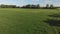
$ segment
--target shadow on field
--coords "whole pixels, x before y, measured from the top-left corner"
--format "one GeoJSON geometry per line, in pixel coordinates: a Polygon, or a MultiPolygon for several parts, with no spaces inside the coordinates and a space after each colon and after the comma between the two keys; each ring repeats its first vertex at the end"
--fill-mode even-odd
{"type": "MultiPolygon", "coordinates": [[[[51,19],[49,18],[46,20],[43,21],[51,26],[56,26],[60,27],[60,19],[57,18],[60,18],[60,14],[54,14],[52,15],[47,15],[50,17],[54,17],[51,19]]],[[[57,33],[60,34],[60,32],[57,33]]]]}
{"type": "Polygon", "coordinates": [[[48,19],[43,22],[45,22],[49,24],[51,26],[60,26],[60,20],[48,19]]]}
{"type": "Polygon", "coordinates": [[[52,15],[47,15],[50,17],[60,17],[60,14],[54,14],[52,15]]]}
{"type": "Polygon", "coordinates": [[[57,33],[60,34],[60,32],[57,33]]]}
{"type": "MultiPolygon", "coordinates": [[[[50,24],[48,25],[52,26],[60,26],[60,20],[56,19],[48,19],[43,22],[50,24]]],[[[47,15],[50,17],[56,18],[60,18],[60,14],[55,14],[51,15],[47,15]]]]}

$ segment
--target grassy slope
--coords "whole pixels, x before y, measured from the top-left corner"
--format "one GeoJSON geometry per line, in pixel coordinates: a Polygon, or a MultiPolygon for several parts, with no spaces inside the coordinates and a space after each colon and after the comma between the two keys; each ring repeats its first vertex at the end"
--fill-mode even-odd
{"type": "Polygon", "coordinates": [[[56,13],[59,13],[60,11],[59,9],[54,10],[44,9],[20,9],[6,8],[0,8],[0,34],[53,34],[57,33],[55,34],[59,33],[57,32],[60,31],[59,27],[50,26],[46,23],[42,22],[48,18],[50,17],[48,15],[56,13]]]}

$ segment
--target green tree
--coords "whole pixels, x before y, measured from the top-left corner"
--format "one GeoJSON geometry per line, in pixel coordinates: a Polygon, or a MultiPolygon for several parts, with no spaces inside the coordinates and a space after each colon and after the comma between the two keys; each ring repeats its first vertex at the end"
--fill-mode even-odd
{"type": "Polygon", "coordinates": [[[46,8],[49,8],[49,4],[46,4],[46,8]]]}
{"type": "Polygon", "coordinates": [[[52,10],[54,8],[53,4],[51,4],[50,7],[52,10]]]}
{"type": "Polygon", "coordinates": [[[37,4],[37,8],[40,8],[40,6],[41,5],[37,4]]]}

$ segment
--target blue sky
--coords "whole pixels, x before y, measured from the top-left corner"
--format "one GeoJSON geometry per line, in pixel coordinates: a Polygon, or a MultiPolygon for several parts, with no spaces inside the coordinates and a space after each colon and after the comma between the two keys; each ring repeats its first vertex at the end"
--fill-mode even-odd
{"type": "Polygon", "coordinates": [[[54,4],[56,6],[60,6],[60,0],[0,0],[0,4],[6,4],[10,5],[8,4],[16,5],[20,6],[28,4],[38,4],[38,2],[41,6],[45,6],[47,4],[54,4]]]}

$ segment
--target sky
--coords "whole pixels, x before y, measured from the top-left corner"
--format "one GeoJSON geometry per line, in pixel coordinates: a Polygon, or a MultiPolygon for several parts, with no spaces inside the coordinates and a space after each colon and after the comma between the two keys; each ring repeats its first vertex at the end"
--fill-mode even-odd
{"type": "Polygon", "coordinates": [[[47,4],[53,4],[55,6],[60,6],[60,0],[0,0],[0,4],[14,5],[21,6],[28,4],[40,4],[41,6],[45,6],[47,4]]]}

